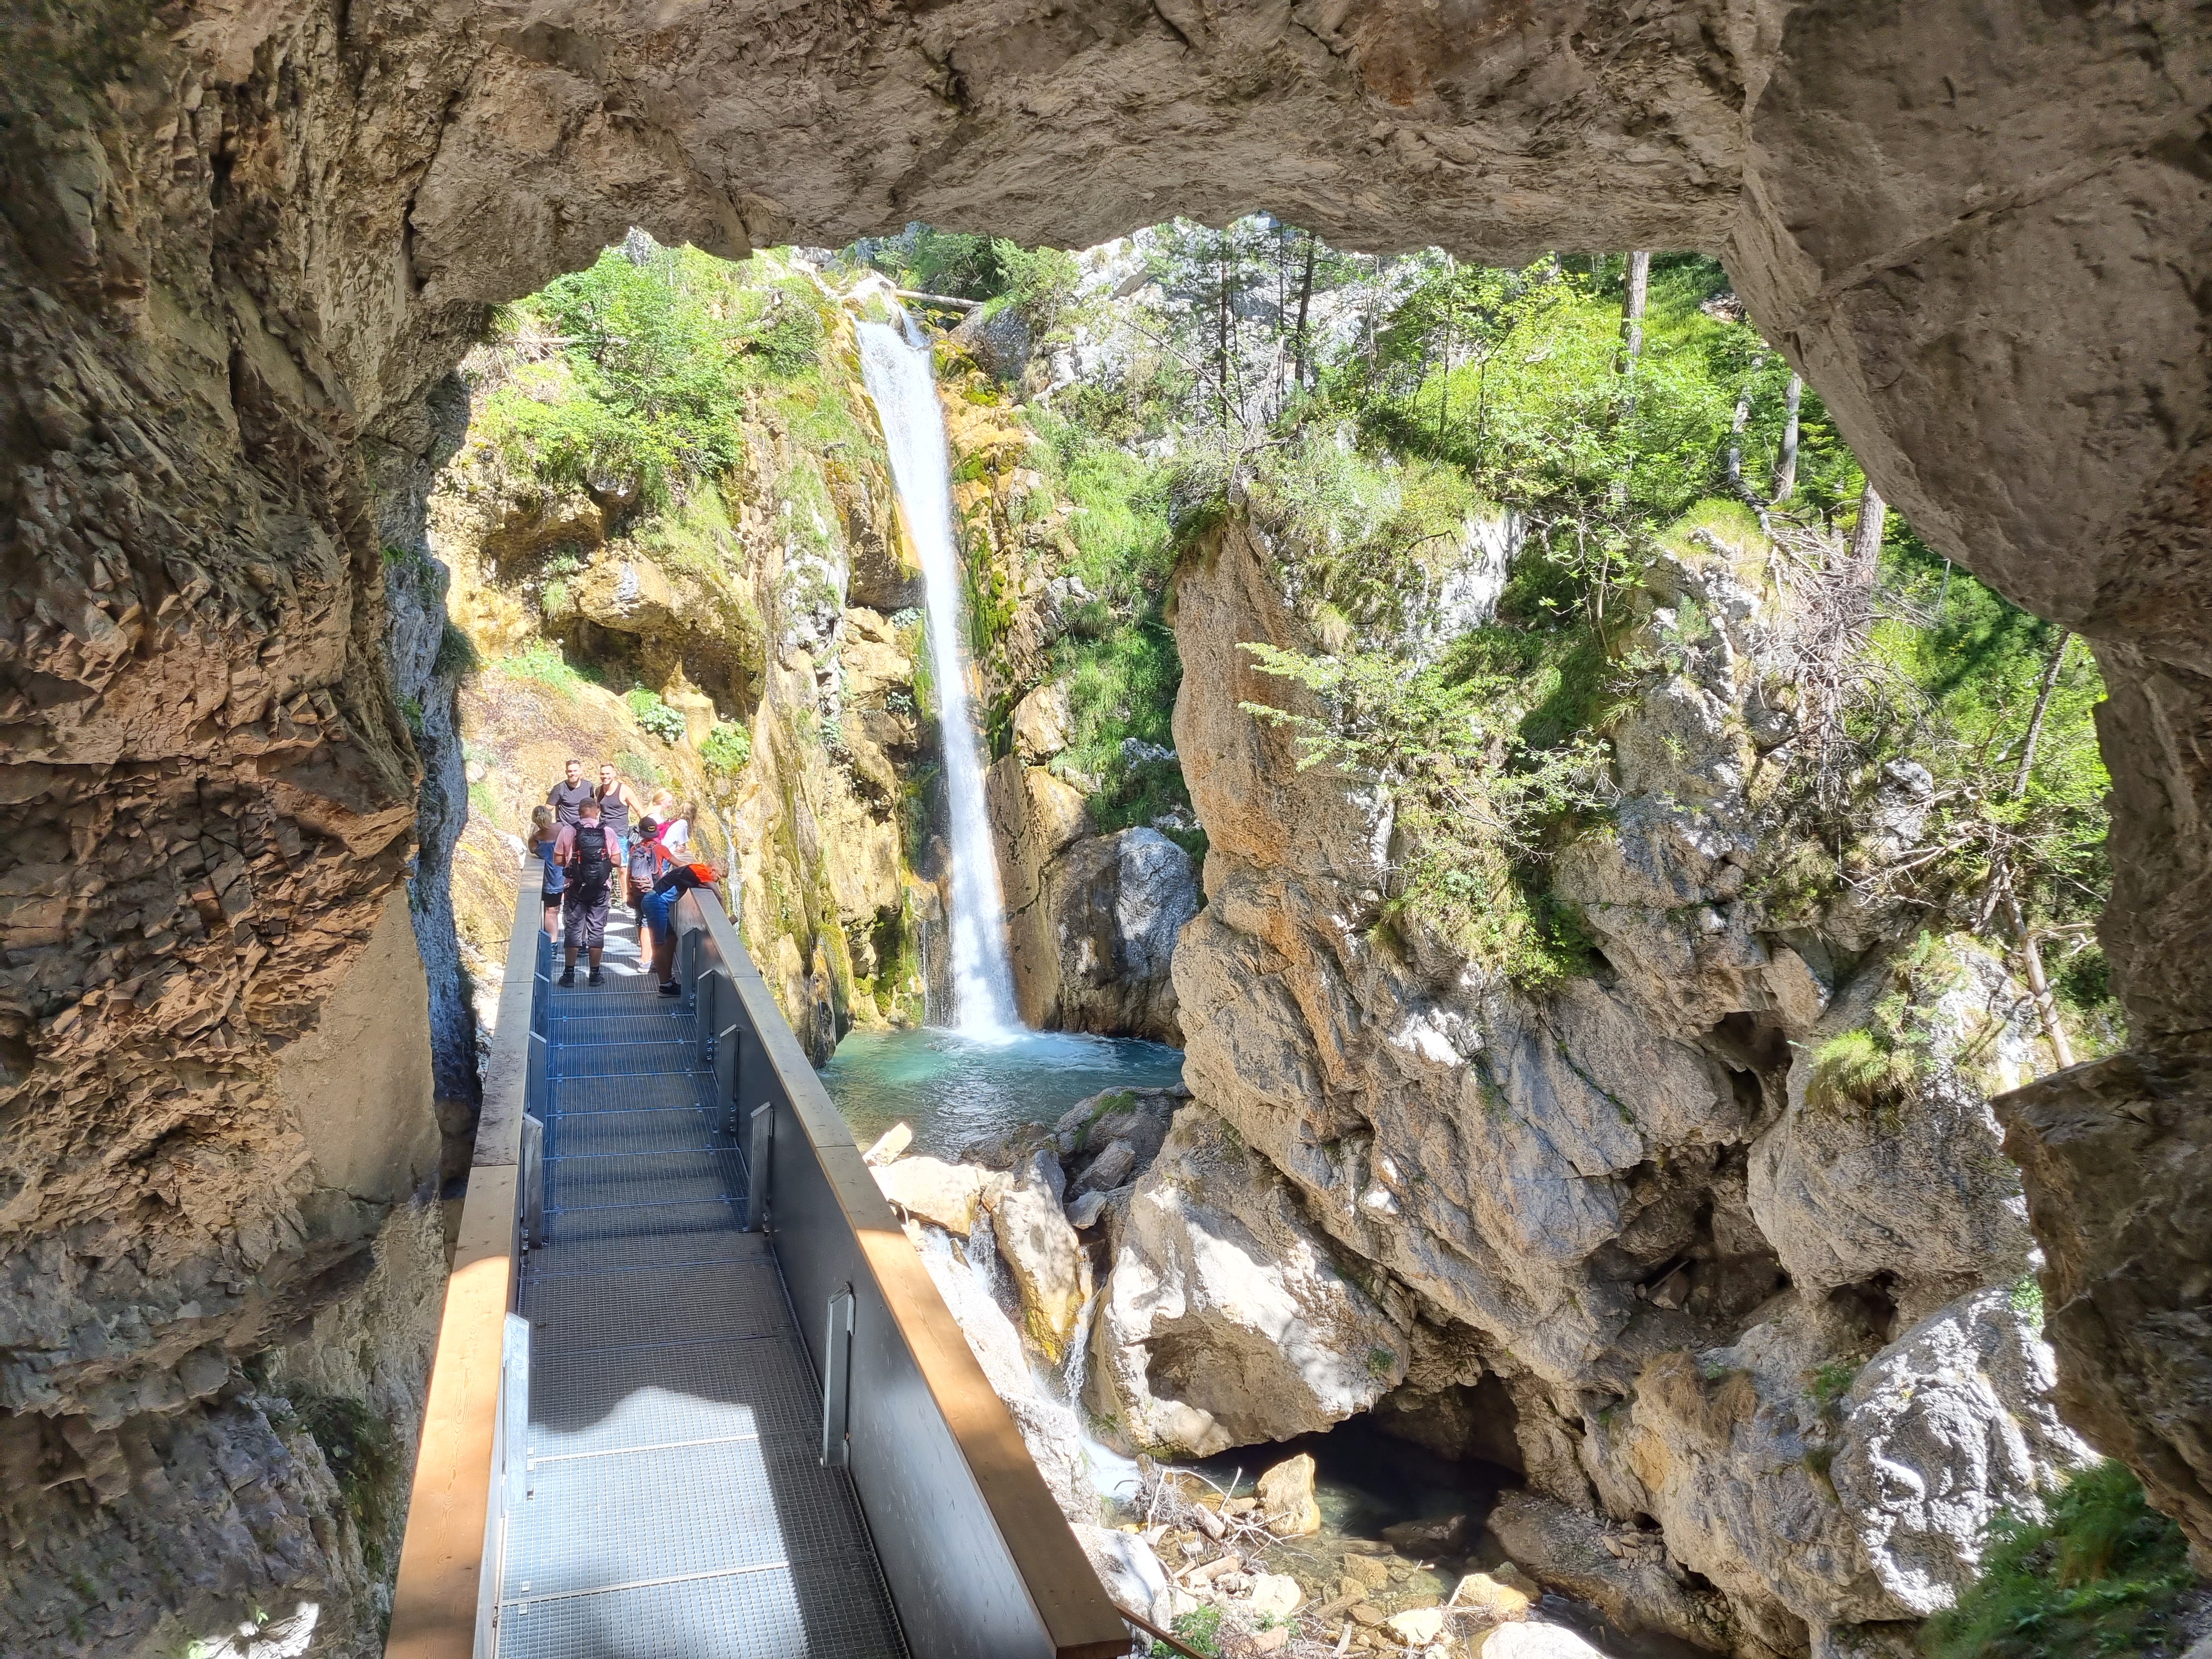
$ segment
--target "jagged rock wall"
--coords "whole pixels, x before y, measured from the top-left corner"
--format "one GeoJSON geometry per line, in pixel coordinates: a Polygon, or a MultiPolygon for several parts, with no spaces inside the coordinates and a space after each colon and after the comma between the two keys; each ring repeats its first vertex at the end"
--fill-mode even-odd
{"type": "Polygon", "coordinates": [[[191,5],[157,15],[112,0],[65,9],[23,7],[0,75],[6,455],[4,1028],[9,1269],[58,1283],[99,1267],[91,1299],[10,1340],[10,1406],[80,1413],[93,1389],[166,1366],[154,1324],[120,1319],[199,1274],[272,1298],[316,1276],[283,1190],[291,1133],[270,1108],[274,1051],[307,1026],[368,940],[407,860],[420,777],[385,648],[383,574],[364,441],[396,434],[480,327],[483,308],[583,264],[632,222],[726,253],[794,235],[832,243],[913,217],[1079,246],[1177,210],[1218,219],[1261,204],[1348,246],[1432,243],[1502,260],[1541,246],[1700,246],[1725,255],[1759,323],[1806,370],[1884,491],[1939,548],[2094,641],[2112,695],[2105,733],[2118,804],[2109,947],[2142,1051],[2035,1091],[2012,1118],[2052,1262],[2053,1327],[2072,1398],[2104,1401],[2096,1430],[2207,1542],[2204,1345],[2174,1337],[2202,1318],[2201,1279],[2135,1264],[2125,1214],[2067,1207],[2067,1191],[2119,1157],[2148,1213],[2195,1213],[2202,1194],[2202,1049],[2212,993],[2212,775],[2204,339],[2206,36],[2180,0],[2057,15],[2014,1],[1893,9],[1606,3],[1504,15],[1390,0],[1082,7],[974,0],[922,10],[817,3],[702,15],[583,0],[547,16],[492,9],[191,5]]]}
{"type": "MultiPolygon", "coordinates": [[[[1621,796],[1608,819],[1558,854],[1553,885],[1577,906],[1601,953],[1587,970],[1532,988],[1444,947],[1385,903],[1396,846],[1387,799],[1319,766],[1299,771],[1291,735],[1243,712],[1250,702],[1311,713],[1310,694],[1257,671],[1243,641],[1311,649],[1270,547],[1240,518],[1202,544],[1177,574],[1176,634],[1186,671],[1175,733],[1208,845],[1206,908],[1185,929],[1173,962],[1194,1103],[1176,1121],[1217,1114],[1266,1172],[1243,1177],[1281,1232],[1358,1266],[1379,1395],[1404,1376],[1417,1323],[1455,1334],[1423,1369],[1422,1396],[1504,1380],[1531,1486],[1565,1507],[1644,1527],[1723,1598],[1705,1637],[1744,1655],[1797,1654],[1932,1612],[1972,1572],[1988,1514],[2021,1503],[2087,1454],[2056,1418],[2049,1353],[2021,1297],[2033,1240],[1987,1100],[2034,1066],[2027,995],[1972,942],[1919,940],[1922,917],[1840,893],[1807,911],[1769,879],[1791,844],[1774,778],[1785,732],[1749,717],[1776,694],[1782,599],[1725,543],[1665,558],[1621,615],[1623,657],[1654,663],[1609,732],[1621,796]],[[1869,1023],[1885,997],[1911,1009],[1933,1061],[1901,1100],[1815,1086],[1820,1045],[1869,1023]]],[[[1235,1183],[1165,1151],[1129,1202],[1131,1217],[1115,1239],[1097,1375],[1137,1443],[1203,1452],[1370,1407],[1338,1384],[1294,1386],[1242,1363],[1255,1295],[1224,1296],[1224,1225],[1170,1213],[1235,1183]],[[1212,1339],[1230,1358],[1211,1370],[1184,1355],[1212,1339]],[[1152,1310],[1200,1309],[1187,1336],[1152,1310]]],[[[1866,849],[1905,835],[1926,783],[1893,766],[1863,834],[1866,849]]],[[[1673,1628],[1676,1613],[1630,1600],[1643,1621],[1673,1628]]]]}

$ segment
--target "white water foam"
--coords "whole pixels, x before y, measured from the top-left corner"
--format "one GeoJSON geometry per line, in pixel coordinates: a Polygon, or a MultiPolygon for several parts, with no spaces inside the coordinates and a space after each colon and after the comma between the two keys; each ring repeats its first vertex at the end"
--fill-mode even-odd
{"type": "Polygon", "coordinates": [[[1004,1041],[1022,1030],[1014,1007],[1004,905],[982,782],[982,748],[969,708],[963,637],[963,586],[952,528],[946,439],[928,345],[910,344],[890,325],[864,322],[857,325],[864,380],[884,430],[894,480],[924,571],[931,665],[938,702],[951,820],[951,933],[955,1028],[972,1039],[1004,1041]]]}

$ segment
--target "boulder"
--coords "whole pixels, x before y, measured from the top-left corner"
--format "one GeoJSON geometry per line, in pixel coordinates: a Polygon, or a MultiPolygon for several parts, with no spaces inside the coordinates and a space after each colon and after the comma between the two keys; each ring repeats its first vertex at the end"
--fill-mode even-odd
{"type": "Polygon", "coordinates": [[[1468,1517],[1462,1514],[1443,1517],[1420,1519],[1395,1523],[1383,1528],[1382,1539],[1401,1554],[1410,1559],[1431,1559],[1462,1553],[1468,1538],[1468,1517]]]}
{"type": "Polygon", "coordinates": [[[1079,1521],[1072,1528],[1111,1600],[1118,1606],[1140,1613],[1154,1624],[1165,1628],[1172,1620],[1171,1588],[1168,1575],[1154,1549],[1139,1535],[1079,1521]]]}
{"type": "Polygon", "coordinates": [[[1012,720],[1012,734],[1017,752],[1026,765],[1042,765],[1066,750],[1070,743],[1068,693],[1064,683],[1048,682],[1032,690],[1016,705],[1012,720]]]}
{"type": "Polygon", "coordinates": [[[1154,829],[1139,827],[1076,842],[1054,865],[1047,878],[1052,933],[1058,957],[1058,996],[1049,1018],[1060,1029],[1141,1036],[1178,1045],[1182,1039],[1170,966],[1178,938],[1200,905],[1196,866],[1183,848],[1154,829]]]}
{"type": "Polygon", "coordinates": [[[1109,1202],[1106,1193],[1092,1191],[1085,1193],[1067,1206],[1066,1214],[1069,1224],[1079,1231],[1087,1231],[1097,1224],[1109,1202]]]}
{"type": "Polygon", "coordinates": [[[1436,1641],[1444,1632],[1447,1615],[1440,1607],[1407,1610],[1393,1615],[1386,1620],[1387,1626],[1400,1641],[1409,1647],[1425,1647],[1436,1641]]]}
{"type": "Polygon", "coordinates": [[[1462,1577],[1449,1601],[1453,1609],[1474,1609],[1476,1622],[1500,1623],[1525,1619],[1536,1599],[1531,1593],[1493,1573],[1476,1572],[1462,1577]]]}
{"type": "Polygon", "coordinates": [[[1017,1168],[991,1198],[997,1247],[1010,1270],[1019,1297],[1027,1335],[1050,1364],[1059,1364],[1091,1288],[1089,1261],[1063,1211],[1061,1176],[1057,1162],[1049,1151],[1038,1151],[1017,1168]]]}
{"type": "Polygon", "coordinates": [[[1090,1404],[1130,1449],[1196,1455],[1320,1430],[1370,1407],[1403,1376],[1410,1350],[1411,1308],[1380,1303],[1355,1280],[1353,1265],[1312,1221],[1283,1176],[1204,1105],[1193,1102],[1178,1113],[1159,1154],[1129,1197],[1094,1334],[1090,1404]]]}
{"type": "Polygon", "coordinates": [[[1254,1574],[1249,1596],[1251,1611],[1259,1617],[1287,1620],[1306,1600],[1304,1590],[1296,1578],[1287,1574],[1261,1572],[1254,1574]]]}
{"type": "Polygon", "coordinates": [[[1090,1480],[1084,1430],[1074,1412],[1042,1391],[1020,1335],[945,1231],[908,1223],[908,1231],[925,1265],[995,1393],[1006,1406],[1030,1454],[1064,1516],[1076,1526],[1097,1521],[1097,1495],[1090,1480]]]}
{"type": "MultiPolygon", "coordinates": [[[[1737,1620],[1780,1648],[1790,1644],[1772,1606],[1809,1625],[1845,1626],[1917,1619],[1948,1604],[1977,1572],[1990,1522],[2000,1510],[2039,1514],[2041,1493],[2090,1455],[2056,1415],[2051,1352],[2006,1288],[1975,1291],[1928,1316],[1861,1364],[1834,1358],[1868,1340],[1867,1308],[1850,1298],[1786,1298],[1734,1345],[1697,1354],[1662,1354],[1645,1366],[1626,1411],[1589,1419],[1583,1455],[1615,1503],[1657,1517],[1672,1558],[1711,1581],[1728,1598],[1737,1620]]],[[[1611,1609],[1603,1582],[1659,1583],[1658,1568],[1625,1578],[1595,1538],[1577,1553],[1571,1527],[1598,1522],[1545,1512],[1541,1528],[1521,1525],[1532,1509],[1526,1498],[1508,1498],[1488,1522],[1514,1555],[1543,1577],[1611,1609]]]]}
{"type": "Polygon", "coordinates": [[[1924,945],[1905,961],[1881,966],[1847,988],[1798,1050],[1788,1075],[1787,1109],[1753,1146],[1747,1192],[1753,1215],[1797,1286],[1819,1292],[1887,1275],[1910,1287],[1931,1287],[1920,1312],[1950,1299],[1962,1285],[2016,1281],[2027,1272],[2033,1243],[2017,1168],[2004,1155],[1988,1097],[2033,1072],[2035,1031],[2031,999],[1994,957],[1966,938],[1956,936],[1924,945]],[[1851,1099],[1817,1085],[1822,1042],[1879,1020],[1877,1003],[1905,998],[1924,1074],[1905,1098],[1851,1099]]]}
{"type": "Polygon", "coordinates": [[[1130,1176],[1117,1176],[1109,1180],[1092,1176],[1093,1163],[1115,1144],[1127,1144],[1133,1157],[1133,1175],[1147,1168],[1163,1144],[1176,1112],[1189,1097],[1189,1091],[1178,1085],[1162,1089],[1110,1089],[1081,1100],[1054,1124],[1054,1142],[1071,1180],[1071,1190],[1104,1189],[1124,1183],[1130,1176]]]}
{"type": "Polygon", "coordinates": [[[1003,1184],[1003,1176],[969,1164],[951,1164],[927,1155],[918,1155],[873,1168],[876,1182],[888,1200],[904,1215],[965,1239],[970,1234],[978,1216],[1003,1184]]]}
{"type": "Polygon", "coordinates": [[[885,1165],[896,1160],[911,1143],[913,1136],[910,1126],[901,1121],[882,1134],[863,1154],[864,1162],[872,1166],[885,1165]]]}
{"type": "Polygon", "coordinates": [[[1319,1532],[1323,1522],[1316,1496],[1316,1463],[1311,1455],[1301,1454],[1273,1466],[1258,1478],[1256,1490],[1266,1527],[1280,1536],[1297,1536],[1319,1532]]]}

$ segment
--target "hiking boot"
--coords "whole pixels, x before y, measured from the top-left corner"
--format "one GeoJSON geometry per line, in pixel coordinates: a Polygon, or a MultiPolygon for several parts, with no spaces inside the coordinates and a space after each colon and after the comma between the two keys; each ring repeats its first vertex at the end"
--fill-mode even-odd
{"type": "Polygon", "coordinates": [[[594,966],[590,971],[587,979],[587,985],[596,988],[602,985],[603,978],[601,969],[594,966]]]}
{"type": "Polygon", "coordinates": [[[673,981],[665,981],[659,985],[659,994],[663,996],[674,997],[681,994],[680,986],[673,981]]]}
{"type": "Polygon", "coordinates": [[[574,968],[572,966],[566,969],[556,982],[561,988],[573,988],[575,982],[574,968]]]}

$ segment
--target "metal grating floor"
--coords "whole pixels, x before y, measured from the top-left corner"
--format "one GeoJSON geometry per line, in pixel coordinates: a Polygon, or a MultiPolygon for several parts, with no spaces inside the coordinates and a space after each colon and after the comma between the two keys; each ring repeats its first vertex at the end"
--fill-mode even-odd
{"type": "Polygon", "coordinates": [[[904,1647],[847,1474],[819,1465],[820,1393],[772,1253],[762,1236],[742,1231],[745,1170],[728,1109],[718,1106],[690,1013],[653,993],[627,913],[611,917],[605,986],[552,991],[545,1139],[548,1242],[525,1257],[520,1308],[532,1326],[526,1492],[510,1506],[497,1642],[501,1659],[903,1659],[904,1647]]]}

